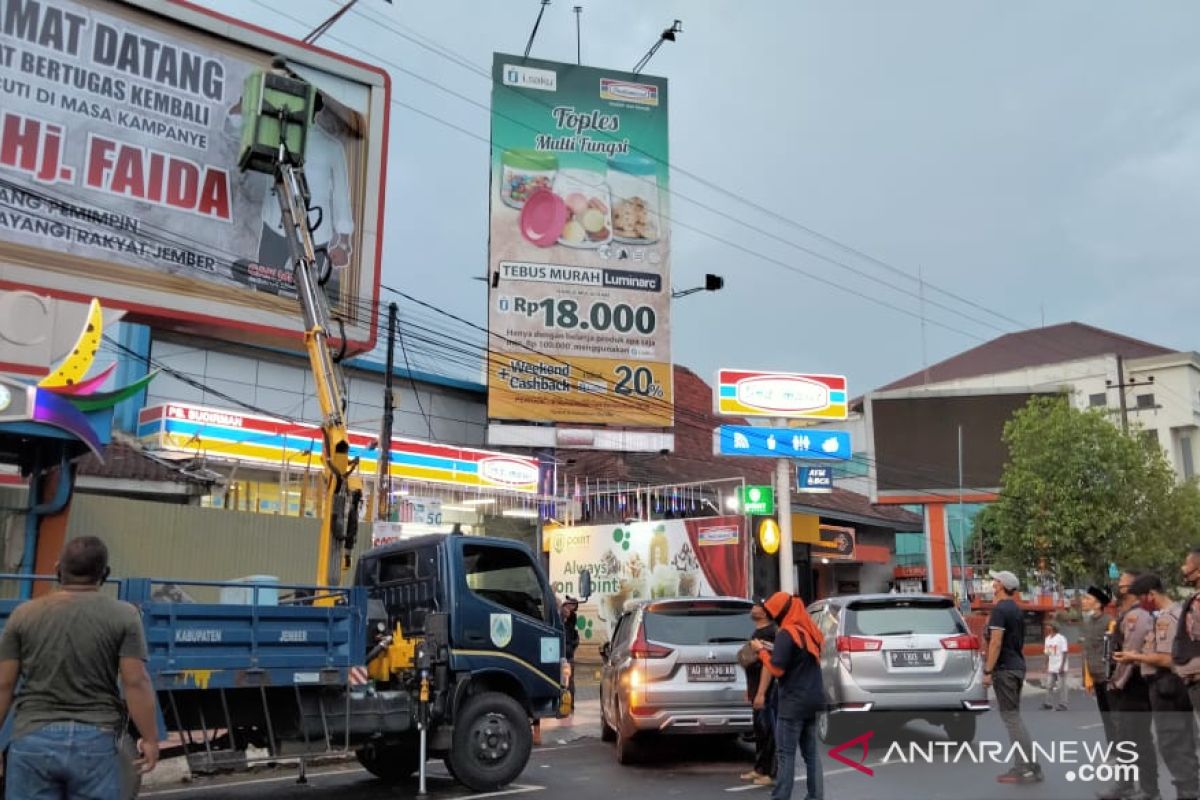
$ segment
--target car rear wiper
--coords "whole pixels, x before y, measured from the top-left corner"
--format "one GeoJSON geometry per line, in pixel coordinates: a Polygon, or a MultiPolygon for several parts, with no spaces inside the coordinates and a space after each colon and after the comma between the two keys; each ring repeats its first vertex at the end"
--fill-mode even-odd
{"type": "Polygon", "coordinates": [[[742,637],[734,637],[726,636],[724,637],[715,637],[707,639],[707,643],[738,643],[748,641],[742,637]]]}
{"type": "Polygon", "coordinates": [[[874,635],[880,636],[903,635],[909,635],[913,634],[913,630],[898,630],[896,631],[889,631],[880,633],[874,635]]]}

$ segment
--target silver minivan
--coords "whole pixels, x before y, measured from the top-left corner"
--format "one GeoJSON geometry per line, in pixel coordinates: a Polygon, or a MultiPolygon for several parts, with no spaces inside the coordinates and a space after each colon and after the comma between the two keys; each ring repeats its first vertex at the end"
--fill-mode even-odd
{"type": "Polygon", "coordinates": [[[737,663],[737,652],[755,630],[750,614],[752,604],[745,599],[724,597],[686,598],[632,601],[615,626],[611,640],[601,647],[602,665],[600,695],[602,740],[615,742],[618,763],[629,763],[637,758],[642,739],[649,734],[738,734],[752,730],[752,711],[746,696],[745,672],[737,663]]]}
{"type": "Polygon", "coordinates": [[[818,718],[818,734],[824,742],[839,742],[868,719],[864,715],[886,712],[895,720],[921,719],[942,727],[952,740],[967,741],[974,739],[977,715],[989,709],[988,693],[982,682],[983,654],[979,638],[971,634],[950,597],[921,594],[876,594],[832,597],[809,605],[809,612],[824,635],[821,668],[828,709],[818,718]]]}

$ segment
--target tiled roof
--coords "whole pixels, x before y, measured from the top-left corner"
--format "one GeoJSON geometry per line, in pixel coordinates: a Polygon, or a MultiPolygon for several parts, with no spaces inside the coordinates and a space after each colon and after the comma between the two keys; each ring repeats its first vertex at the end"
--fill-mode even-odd
{"type": "Polygon", "coordinates": [[[188,470],[184,465],[178,465],[151,456],[135,445],[124,441],[115,441],[105,447],[103,461],[90,453],[77,460],[77,475],[129,481],[164,482],[204,486],[211,486],[215,479],[188,470]]]}
{"type": "Polygon", "coordinates": [[[1172,353],[1171,349],[1077,322],[1070,322],[1006,334],[885,385],[877,391],[886,391],[1016,370],[1024,368],[1111,354],[1137,358],[1172,353]]]}

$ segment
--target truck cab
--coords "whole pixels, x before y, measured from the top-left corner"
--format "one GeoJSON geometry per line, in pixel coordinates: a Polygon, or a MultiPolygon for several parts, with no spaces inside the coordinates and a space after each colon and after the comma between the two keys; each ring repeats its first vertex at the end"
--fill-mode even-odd
{"type": "MultiPolygon", "coordinates": [[[[399,690],[413,679],[411,669],[396,668],[421,641],[427,643],[430,669],[429,755],[443,758],[451,772],[469,787],[480,790],[504,786],[522,771],[532,746],[530,721],[555,715],[570,708],[568,663],[564,660],[562,619],[547,579],[527,546],[511,540],[440,533],[398,542],[370,550],[358,562],[353,583],[367,591],[369,638],[398,652],[394,658],[372,658],[367,666],[381,691],[399,690]]],[[[389,778],[402,754],[413,750],[411,737],[380,737],[359,751],[360,762],[375,774],[389,778]]]]}

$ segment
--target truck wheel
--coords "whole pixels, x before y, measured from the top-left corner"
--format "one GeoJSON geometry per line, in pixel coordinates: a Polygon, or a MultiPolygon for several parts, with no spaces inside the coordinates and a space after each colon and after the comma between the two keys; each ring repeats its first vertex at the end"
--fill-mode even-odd
{"type": "Polygon", "coordinates": [[[528,714],[518,702],[509,696],[498,692],[484,692],[472,696],[466,701],[454,724],[452,749],[447,758],[452,774],[467,787],[477,792],[498,790],[515,780],[526,767],[532,749],[532,735],[528,714]]]}
{"type": "Polygon", "coordinates": [[[389,744],[371,743],[355,752],[359,762],[369,773],[388,783],[398,783],[411,777],[419,768],[419,747],[417,741],[413,739],[389,744]]]}

